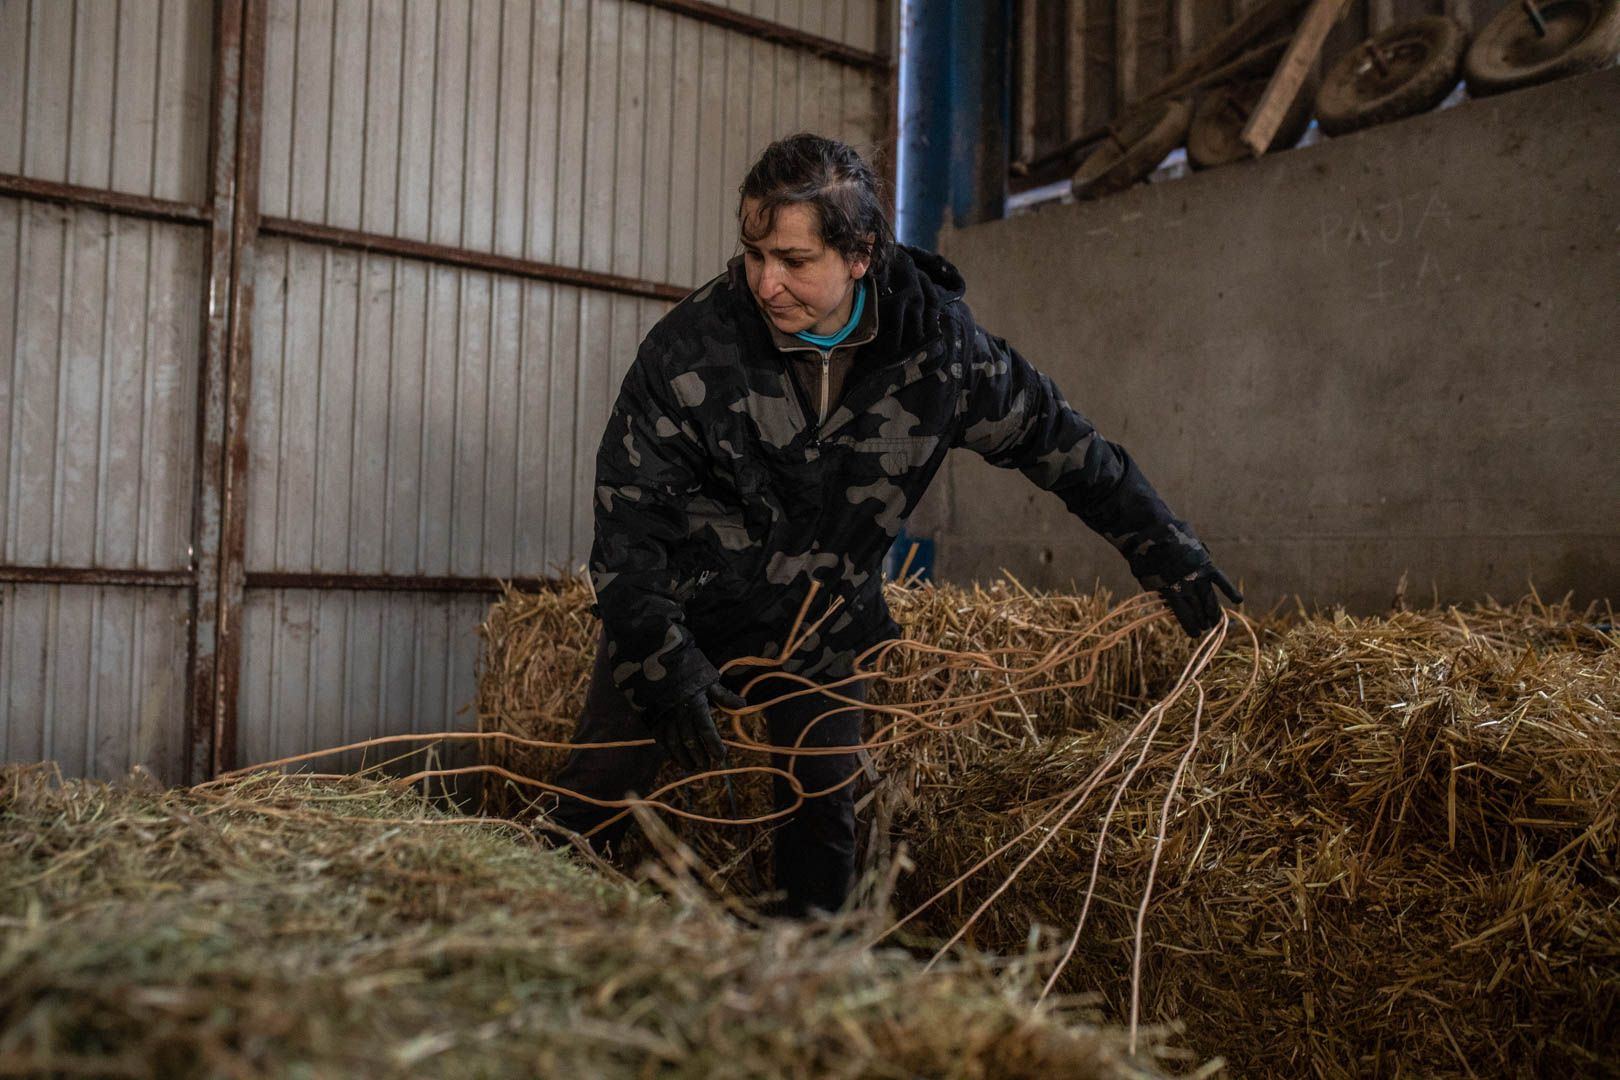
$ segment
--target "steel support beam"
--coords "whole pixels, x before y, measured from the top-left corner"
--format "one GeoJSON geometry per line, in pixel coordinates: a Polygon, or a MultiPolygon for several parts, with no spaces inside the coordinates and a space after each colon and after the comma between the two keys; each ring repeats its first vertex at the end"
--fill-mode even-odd
{"type": "Polygon", "coordinates": [[[248,462],[247,423],[250,381],[253,289],[253,253],[258,227],[261,127],[266,41],[266,0],[219,0],[224,8],[238,10],[239,63],[231,68],[229,55],[221,51],[223,103],[235,102],[233,122],[222,117],[216,149],[214,191],[216,223],[211,271],[225,270],[225,279],[211,278],[209,313],[209,362],[204,427],[202,496],[199,501],[199,584],[194,699],[197,725],[207,725],[206,737],[198,730],[194,750],[206,740],[211,752],[199,775],[214,775],[235,766],[246,528],[244,495],[248,462]]]}
{"type": "Polygon", "coordinates": [[[274,571],[270,572],[250,572],[245,575],[245,588],[253,590],[296,589],[351,591],[430,592],[436,593],[499,594],[508,583],[524,591],[548,591],[559,587],[557,582],[540,578],[524,578],[504,579],[484,577],[434,576],[396,574],[370,574],[274,571]]]}
{"type": "Polygon", "coordinates": [[[411,259],[466,269],[478,270],[677,303],[691,292],[690,288],[459,248],[274,217],[265,217],[260,220],[260,235],[273,235],[352,250],[411,259]]]}
{"type": "Polygon", "coordinates": [[[202,318],[204,346],[198,400],[196,489],[193,504],[192,545],[195,582],[188,647],[187,744],[185,783],[198,783],[216,773],[215,703],[217,698],[216,653],[220,571],[220,527],[223,475],[224,402],[228,368],[229,312],[234,256],[234,220],[243,36],[243,0],[216,0],[210,135],[209,211],[212,225],[206,257],[208,286],[202,318]]]}
{"type": "Polygon", "coordinates": [[[207,225],[211,218],[210,208],[177,201],[128,194],[0,172],[0,196],[9,196],[66,206],[86,208],[164,222],[192,225],[207,225]]]}
{"type": "Polygon", "coordinates": [[[190,570],[162,571],[130,568],[122,569],[110,568],[6,565],[0,567],[0,583],[33,584],[55,584],[101,586],[185,588],[193,585],[194,575],[190,570]]]}
{"type": "Polygon", "coordinates": [[[747,35],[806,52],[859,69],[880,72],[885,71],[892,65],[888,57],[856,48],[838,41],[792,28],[703,0],[639,0],[647,6],[667,10],[747,35]]]}

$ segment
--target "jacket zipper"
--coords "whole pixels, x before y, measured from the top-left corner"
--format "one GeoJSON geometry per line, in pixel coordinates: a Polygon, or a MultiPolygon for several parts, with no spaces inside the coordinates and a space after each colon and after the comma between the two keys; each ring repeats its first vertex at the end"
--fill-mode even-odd
{"type": "Polygon", "coordinates": [[[830,353],[823,353],[821,359],[820,404],[819,414],[817,427],[819,432],[820,427],[826,423],[828,403],[829,385],[830,353]]]}

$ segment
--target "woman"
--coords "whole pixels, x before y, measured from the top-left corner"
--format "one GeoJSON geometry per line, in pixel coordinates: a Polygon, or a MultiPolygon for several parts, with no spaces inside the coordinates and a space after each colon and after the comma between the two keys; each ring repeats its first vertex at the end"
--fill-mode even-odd
{"type": "MultiPolygon", "coordinates": [[[[717,673],[729,658],[779,655],[812,582],[840,607],[786,658],[782,668],[823,685],[849,674],[856,653],[899,632],[884,603],[880,566],[886,551],[953,446],[973,449],[995,465],[1019,469],[1115,545],[1145,588],[1160,591],[1188,633],[1196,637],[1221,618],[1216,588],[1240,600],[1188,526],[1173,516],[1122,448],[1105,441],[1022,356],[978,326],[963,301],[964,282],[944,258],[894,242],[873,171],[850,146],[802,133],[771,144],[743,181],[738,213],[742,255],[666,315],[645,338],[622,387],[598,453],[592,576],[604,633],[575,741],[587,743],[656,738],[657,746],[574,751],[556,783],[603,801],[647,790],[666,754],[686,769],[707,768],[725,758],[710,706],[742,707],[737,677],[717,673]]],[[[795,755],[791,765],[805,791],[838,790],[803,803],[776,832],[775,867],[787,914],[839,908],[852,882],[855,847],[851,776],[856,755],[795,755]]],[[[810,694],[766,711],[773,745],[846,746],[860,742],[860,711],[810,694]]],[[[584,833],[615,812],[565,797],[554,815],[562,825],[584,833]]],[[[610,845],[628,824],[622,820],[592,839],[610,845]]],[[[777,806],[792,805],[793,789],[777,777],[777,806]]],[[[778,698],[786,688],[778,680],[759,697],[778,698]]]]}

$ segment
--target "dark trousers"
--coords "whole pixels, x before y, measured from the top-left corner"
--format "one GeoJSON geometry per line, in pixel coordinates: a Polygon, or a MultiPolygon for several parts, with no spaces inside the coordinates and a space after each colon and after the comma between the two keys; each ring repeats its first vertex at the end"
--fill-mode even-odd
{"type": "MultiPolygon", "coordinates": [[[[808,799],[775,829],[773,857],[777,889],[785,893],[784,914],[805,915],[813,908],[833,912],[843,905],[853,881],[855,861],[854,781],[830,794],[808,799]]],[[[553,783],[592,798],[611,800],[649,792],[666,755],[659,746],[573,750],[553,783]]],[[[599,640],[596,660],[583,709],[572,740],[575,744],[645,739],[649,730],[613,683],[606,658],[606,644],[599,640]]],[[[856,753],[806,756],[771,755],[771,765],[794,773],[807,794],[823,790],[848,779],[861,766],[856,753]]],[[[820,693],[796,698],[765,710],[769,740],[775,746],[793,746],[811,721],[842,704],[820,693]]],[[[862,712],[848,707],[815,723],[800,745],[808,747],[853,746],[861,740],[862,712]]],[[[559,824],[579,833],[588,831],[620,811],[563,796],[551,816],[559,824]]],[[[751,704],[769,701],[803,686],[785,679],[765,680],[748,695],[751,704]]],[[[616,848],[631,823],[628,815],[589,838],[594,849],[616,848]]],[[[786,778],[773,776],[773,798],[778,810],[793,804],[794,794],[786,778]]],[[[846,697],[865,702],[865,683],[853,683],[835,691],[846,697]]]]}

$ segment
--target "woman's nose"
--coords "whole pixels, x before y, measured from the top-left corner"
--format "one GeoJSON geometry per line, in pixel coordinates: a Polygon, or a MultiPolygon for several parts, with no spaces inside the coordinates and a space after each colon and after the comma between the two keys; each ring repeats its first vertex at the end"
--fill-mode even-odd
{"type": "Polygon", "coordinates": [[[768,299],[778,294],[782,290],[782,285],[779,270],[767,261],[761,271],[759,287],[759,292],[762,299],[768,299]]]}

